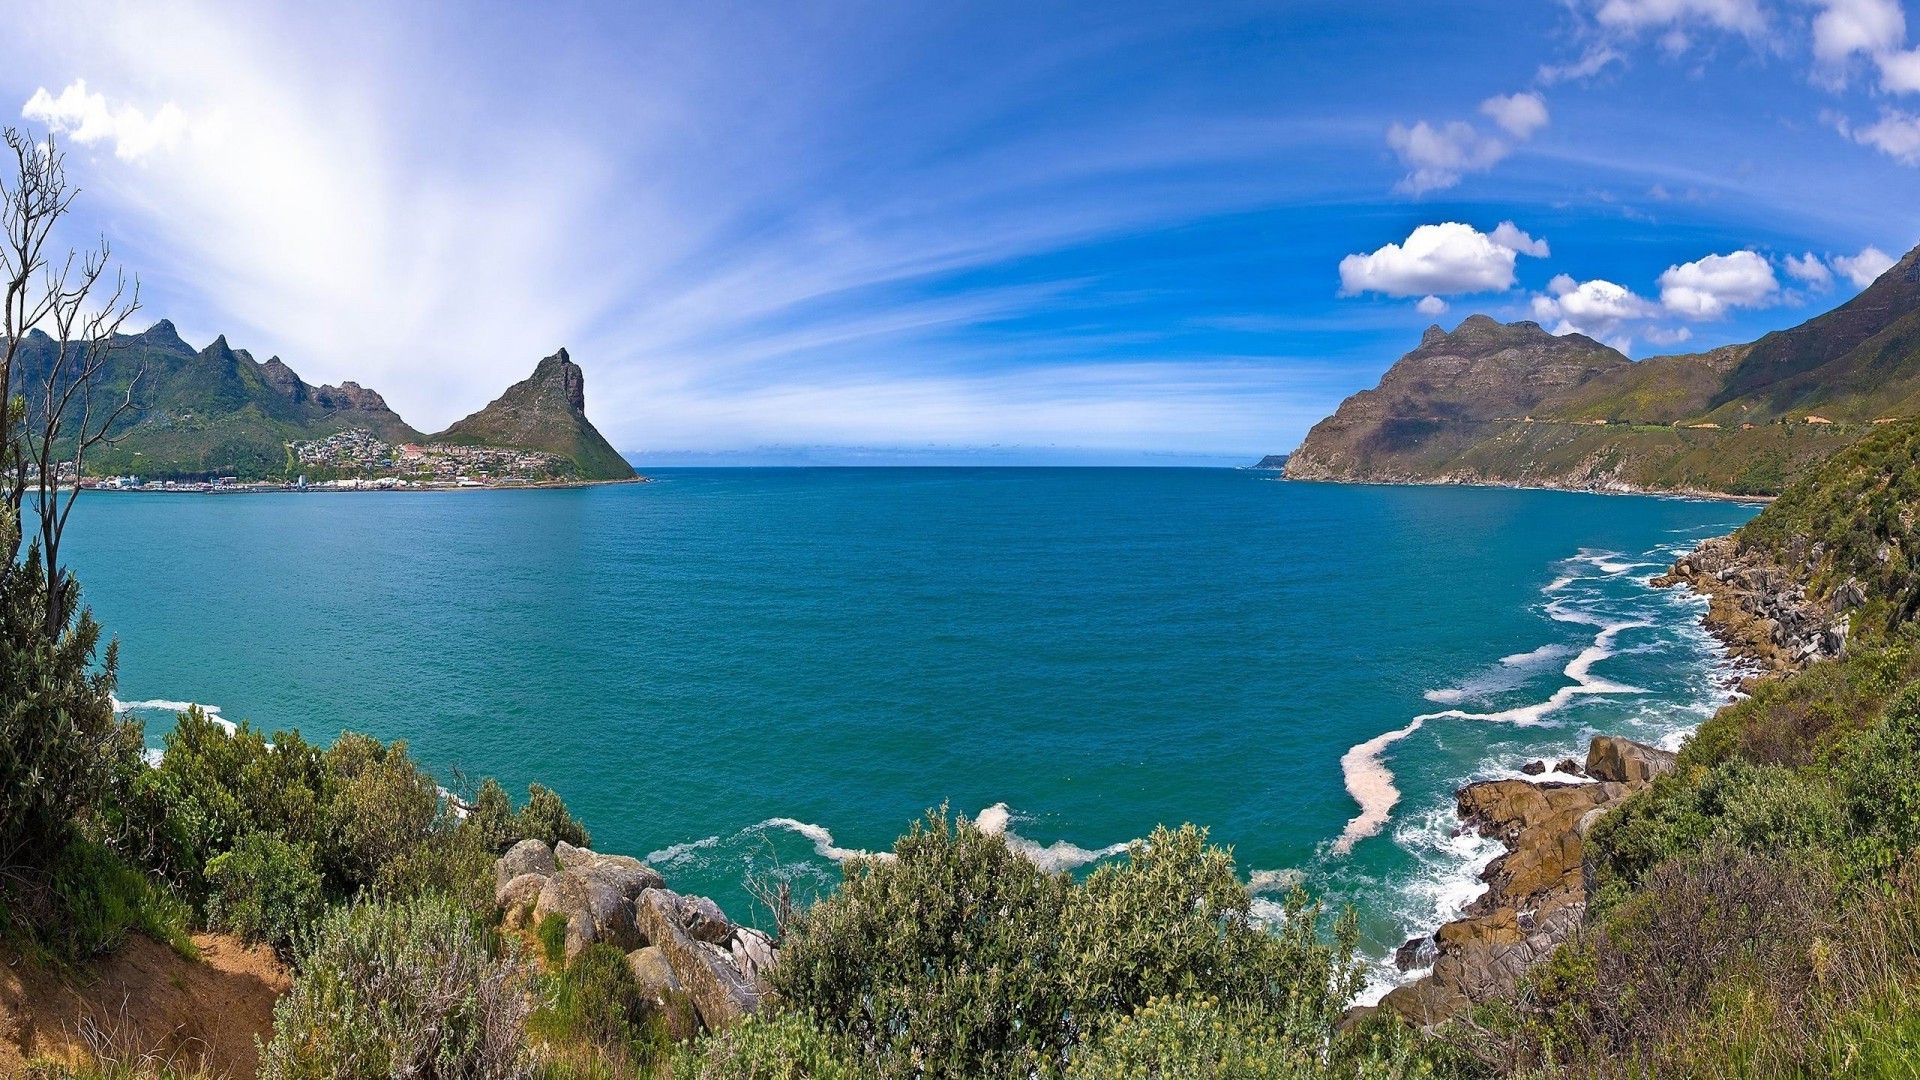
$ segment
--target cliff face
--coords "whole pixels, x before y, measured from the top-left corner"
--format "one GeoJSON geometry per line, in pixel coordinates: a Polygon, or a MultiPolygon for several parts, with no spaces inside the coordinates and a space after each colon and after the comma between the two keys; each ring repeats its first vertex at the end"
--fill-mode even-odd
{"type": "Polygon", "coordinates": [[[583,479],[598,480],[631,478],[635,471],[604,438],[585,415],[584,374],[563,349],[539,362],[531,376],[514,385],[483,409],[463,419],[432,438],[438,442],[517,447],[554,453],[574,460],[583,479]]]}
{"type": "Polygon", "coordinates": [[[1768,496],[1887,419],[1920,414],[1920,249],[1915,249],[1861,294],[1832,311],[1753,343],[1635,362],[1586,337],[1554,338],[1532,323],[1500,324],[1483,316],[1471,316],[1450,334],[1434,327],[1373,388],[1354,395],[1311,431],[1285,469],[1289,478],[1362,482],[1504,484],[1592,490],[1706,492],[1768,496]]]}

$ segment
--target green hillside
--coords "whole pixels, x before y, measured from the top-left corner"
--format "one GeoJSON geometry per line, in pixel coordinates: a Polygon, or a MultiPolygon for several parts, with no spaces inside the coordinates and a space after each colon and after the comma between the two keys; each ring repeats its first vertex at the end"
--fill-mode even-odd
{"type": "Polygon", "coordinates": [[[487,406],[432,437],[433,441],[460,445],[509,446],[550,452],[572,459],[580,469],[581,478],[593,480],[624,479],[634,476],[634,470],[585,417],[584,375],[564,348],[540,362],[531,376],[515,384],[487,406]]]}

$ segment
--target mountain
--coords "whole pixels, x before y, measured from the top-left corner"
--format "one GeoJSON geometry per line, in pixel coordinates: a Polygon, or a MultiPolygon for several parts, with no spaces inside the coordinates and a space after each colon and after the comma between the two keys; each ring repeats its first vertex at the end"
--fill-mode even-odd
{"type": "Polygon", "coordinates": [[[499,398],[433,437],[433,441],[461,445],[506,446],[545,451],[573,459],[583,479],[626,479],[636,473],[584,415],[584,375],[564,348],[539,362],[531,376],[509,387],[499,398]]]}
{"type": "Polygon", "coordinates": [[[1376,388],[1355,394],[1312,430],[1284,468],[1288,478],[1366,482],[1515,484],[1582,489],[1776,494],[1808,468],[1890,418],[1920,414],[1920,249],[1915,249],[1853,300],[1791,329],[1771,333],[1755,342],[1694,354],[1655,357],[1637,362],[1581,334],[1555,337],[1530,321],[1502,324],[1481,314],[1469,317],[1450,333],[1432,326],[1418,346],[1389,369],[1376,388]]]}
{"type": "MultiPolygon", "coordinates": [[[[181,339],[173,323],[162,319],[142,333],[117,336],[99,386],[99,397],[121,399],[130,391],[135,408],[115,427],[115,444],[90,450],[86,471],[94,476],[130,472],[157,479],[232,475],[249,480],[288,475],[293,444],[320,440],[340,432],[365,431],[388,444],[423,443],[428,438],[397,415],[379,393],[348,380],[337,385],[311,385],[277,355],[259,363],[246,349],[232,349],[224,335],[198,351],[181,339]]],[[[554,425],[499,429],[500,440],[490,440],[487,424],[463,433],[461,444],[551,451],[570,458],[582,479],[623,478],[634,474],[584,418],[583,384],[578,369],[561,352],[564,414],[554,425]],[[549,427],[572,433],[572,443],[553,437],[549,427]],[[537,444],[510,440],[520,436],[542,440],[537,444]]],[[[32,386],[42,382],[58,354],[55,339],[35,330],[21,342],[14,385],[33,404],[32,386]]],[[[542,377],[552,358],[536,369],[535,377],[509,391],[490,411],[542,377]]],[[[454,428],[458,429],[488,415],[485,409],[454,428]]],[[[543,417],[556,410],[537,410],[543,417]]]]}

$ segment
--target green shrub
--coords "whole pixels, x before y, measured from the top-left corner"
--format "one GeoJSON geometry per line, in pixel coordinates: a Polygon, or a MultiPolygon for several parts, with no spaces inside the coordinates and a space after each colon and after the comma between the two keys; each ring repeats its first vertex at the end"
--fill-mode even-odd
{"type": "Polygon", "coordinates": [[[535,929],[535,935],[542,949],[542,957],[550,970],[560,970],[565,964],[566,950],[567,918],[560,913],[550,912],[539,921],[535,929]]]}
{"type": "Polygon", "coordinates": [[[215,857],[207,865],[208,894],[207,915],[210,926],[231,931],[250,943],[264,943],[283,950],[318,916],[322,902],[322,882],[310,844],[292,845],[273,833],[251,833],[241,839],[232,849],[215,857]]]}
{"type": "Polygon", "coordinates": [[[1281,926],[1274,931],[1252,920],[1250,894],[1236,876],[1231,852],[1208,845],[1206,831],[1187,824],[1176,831],[1158,827],[1147,839],[1130,844],[1126,861],[1102,866],[1078,886],[1068,890],[1060,924],[1061,952],[1071,1013],[1076,1017],[1128,1012],[1151,999],[1189,994],[1267,1009],[1299,1009],[1304,1037],[1317,1045],[1359,986],[1360,970],[1352,961],[1358,926],[1351,916],[1341,919],[1331,949],[1317,935],[1318,913],[1297,890],[1289,899],[1281,926]]]}
{"type": "Polygon", "coordinates": [[[262,1080],[373,1080],[395,1076],[505,1080],[532,1075],[524,1037],[528,1005],[524,972],[515,953],[498,954],[471,914],[442,898],[425,897],[404,901],[366,901],[329,910],[303,939],[293,987],[275,1008],[273,1039],[262,1049],[262,1080]]]}
{"type": "Polygon", "coordinates": [[[1009,1076],[1032,1071],[1060,1058],[1069,1040],[1066,987],[1059,975],[1060,920],[1070,879],[1041,871],[997,836],[985,834],[964,818],[953,824],[943,811],[930,814],[896,843],[894,860],[849,859],[841,888],[800,914],[787,931],[786,946],[772,976],[776,990],[846,1039],[885,1076],[1009,1076]]]}
{"type": "Polygon", "coordinates": [[[1281,1022],[1255,1008],[1223,1006],[1216,998],[1153,998],[1132,1014],[1121,1016],[1103,1030],[1086,1050],[1075,1055],[1066,1073],[1068,1080],[1106,1080],[1113,1077],[1190,1078],[1206,1077],[1218,1080],[1264,1080],[1268,1078],[1319,1078],[1325,1074],[1317,1047],[1305,1048],[1289,1039],[1281,1022]]]}
{"type": "Polygon", "coordinates": [[[132,932],[141,932],[189,958],[198,955],[188,932],[190,912],[187,906],[102,844],[75,838],[37,875],[35,885],[15,892],[8,903],[0,906],[0,917],[10,937],[28,949],[61,963],[77,963],[118,949],[132,932]]]}
{"type": "Polygon", "coordinates": [[[346,732],[326,751],[324,759],[337,793],[330,808],[337,839],[335,873],[343,886],[378,885],[393,892],[391,877],[384,881],[381,874],[392,864],[410,854],[438,828],[445,827],[438,785],[410,759],[404,740],[388,744],[360,733],[346,732]]]}
{"type": "Polygon", "coordinates": [[[559,796],[550,789],[536,783],[529,786],[529,802],[517,813],[512,831],[517,839],[540,839],[552,847],[564,842],[581,847],[590,847],[590,835],[584,826],[574,819],[559,796]]]}
{"type": "Polygon", "coordinates": [[[1900,857],[1920,844],[1920,684],[1903,690],[1887,708],[1881,720],[1846,747],[1843,785],[1849,814],[1859,835],[1864,858],[1877,869],[1891,870],[1900,857]]]}
{"type": "Polygon", "coordinates": [[[861,1080],[878,1075],[866,1066],[840,1041],[796,1012],[785,1012],[766,1017],[749,1018],[724,1032],[706,1036],[677,1048],[665,1073],[672,1080],[861,1080]]]}
{"type": "Polygon", "coordinates": [[[461,825],[473,835],[478,845],[496,857],[504,852],[521,837],[516,832],[517,824],[510,798],[505,790],[495,779],[488,777],[483,781],[461,825]]]}
{"type": "Polygon", "coordinates": [[[1097,870],[1084,884],[1042,871],[996,836],[935,811],[896,844],[893,860],[850,860],[841,889],[800,914],[789,927],[773,983],[786,1001],[809,1014],[883,1076],[1020,1076],[1060,1068],[1086,1034],[1162,994],[1204,995],[1270,1013],[1301,1052],[1322,1052],[1359,975],[1350,958],[1357,931],[1351,916],[1342,919],[1332,946],[1318,940],[1316,912],[1297,894],[1277,934],[1252,922],[1250,895],[1235,878],[1230,854],[1207,844],[1203,830],[1161,830],[1131,847],[1126,861],[1097,870]]]}
{"type": "MultiPolygon", "coordinates": [[[[79,608],[80,586],[69,577],[64,578],[54,612],[48,610],[50,585],[36,546],[21,560],[21,524],[14,508],[0,504],[0,866],[35,868],[44,866],[71,841],[76,821],[94,812],[108,792],[123,731],[111,705],[117,667],[117,644],[109,643],[103,653],[98,649],[100,632],[89,611],[79,608]]],[[[15,433],[0,433],[0,442],[11,442],[15,433]]],[[[0,460],[10,447],[0,446],[0,460]]]]}
{"type": "Polygon", "coordinates": [[[1755,853],[1829,849],[1842,842],[1847,830],[1840,804],[1823,781],[1780,766],[1750,764],[1738,757],[1709,768],[1670,773],[1597,822],[1588,837],[1597,908],[1601,909],[1668,859],[1699,853],[1713,843],[1755,853]]]}
{"type": "Polygon", "coordinates": [[[667,1038],[663,1022],[654,1015],[652,1003],[635,980],[625,954],[613,945],[597,942],[583,950],[562,973],[549,979],[550,991],[546,1003],[529,1018],[529,1031],[554,1041],[588,1041],[614,1063],[616,1070],[627,1071],[648,1065],[665,1049],[667,1038]]]}

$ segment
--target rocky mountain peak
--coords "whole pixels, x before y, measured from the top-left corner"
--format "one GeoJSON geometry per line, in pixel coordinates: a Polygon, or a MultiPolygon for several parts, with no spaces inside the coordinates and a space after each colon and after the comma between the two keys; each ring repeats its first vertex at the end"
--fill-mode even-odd
{"type": "Polygon", "coordinates": [[[193,352],[191,348],[179,335],[175,326],[170,320],[161,319],[138,336],[141,344],[152,347],[184,352],[193,352]]]}

